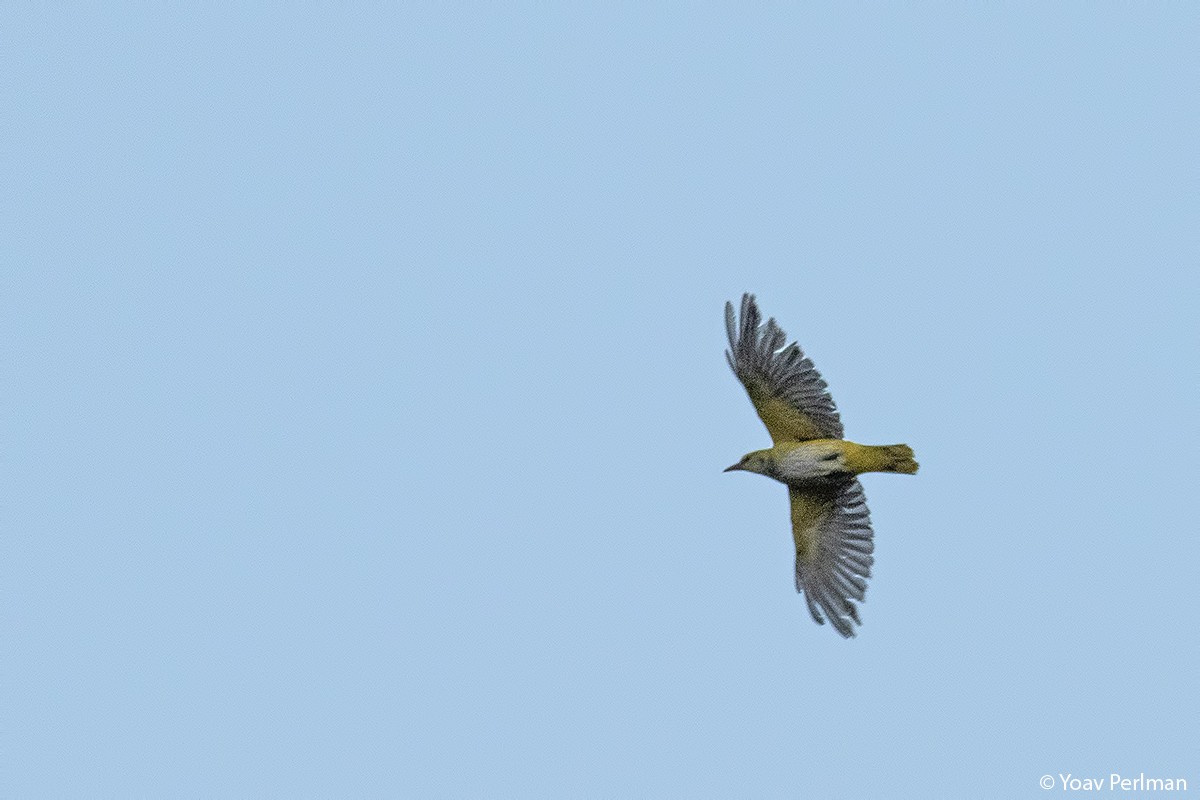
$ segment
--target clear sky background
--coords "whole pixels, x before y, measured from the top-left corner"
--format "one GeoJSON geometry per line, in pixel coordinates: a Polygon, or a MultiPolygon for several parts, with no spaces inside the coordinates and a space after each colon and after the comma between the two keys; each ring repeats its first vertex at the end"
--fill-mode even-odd
{"type": "Polygon", "coordinates": [[[2,499],[3,795],[14,797],[1044,797],[1041,775],[1182,777],[1200,791],[1200,539],[1198,535],[1200,10],[1192,3],[705,5],[310,5],[250,11],[205,2],[201,8],[8,5],[2,16],[2,499]],[[878,557],[857,640],[814,625],[796,591],[785,489],[761,477],[720,471],[769,439],[724,361],[723,303],[751,290],[828,379],[851,439],[914,446],[921,474],[866,476],[878,557]]]}

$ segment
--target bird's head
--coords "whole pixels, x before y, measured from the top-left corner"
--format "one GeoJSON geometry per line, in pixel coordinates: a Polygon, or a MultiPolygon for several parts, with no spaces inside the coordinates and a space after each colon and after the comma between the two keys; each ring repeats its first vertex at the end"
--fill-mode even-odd
{"type": "Polygon", "coordinates": [[[775,472],[776,462],[774,455],[771,450],[761,450],[748,453],[737,463],[725,469],[725,472],[735,471],[739,470],[752,472],[770,476],[775,472]]]}

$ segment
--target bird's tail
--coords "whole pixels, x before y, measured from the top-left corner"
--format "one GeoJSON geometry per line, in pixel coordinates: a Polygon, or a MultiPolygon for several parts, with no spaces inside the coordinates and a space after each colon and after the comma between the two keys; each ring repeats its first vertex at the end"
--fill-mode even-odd
{"type": "Polygon", "coordinates": [[[904,444],[871,447],[877,464],[872,471],[889,472],[908,474],[916,474],[920,465],[913,458],[914,454],[912,448],[904,444]]]}

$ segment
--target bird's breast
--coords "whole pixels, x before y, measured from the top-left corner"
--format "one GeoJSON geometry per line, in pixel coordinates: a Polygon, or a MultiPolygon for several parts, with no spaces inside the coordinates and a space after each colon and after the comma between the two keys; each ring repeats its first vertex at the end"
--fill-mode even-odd
{"type": "Polygon", "coordinates": [[[847,468],[841,440],[813,440],[792,444],[779,460],[779,479],[788,485],[804,488],[834,488],[854,476],[853,471],[847,468]]]}

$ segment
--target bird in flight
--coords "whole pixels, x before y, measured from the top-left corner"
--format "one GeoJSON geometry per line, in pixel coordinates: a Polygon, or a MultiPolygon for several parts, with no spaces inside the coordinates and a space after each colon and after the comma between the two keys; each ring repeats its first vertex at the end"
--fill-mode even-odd
{"type": "Polygon", "coordinates": [[[862,625],[855,602],[863,602],[873,560],[873,535],[863,489],[856,475],[866,472],[917,473],[918,465],[909,446],[903,444],[880,446],[862,445],[844,439],[839,413],[822,377],[795,341],[785,346],[786,335],[772,317],[764,325],[753,294],[744,294],[738,320],[731,302],[726,304],[725,319],[730,348],[725,355],[773,440],[773,447],[751,452],[725,471],[743,470],[765,475],[788,485],[796,555],[795,574],[796,590],[803,594],[813,619],[823,626],[826,617],[842,637],[855,636],[854,625],[862,625]]]}

